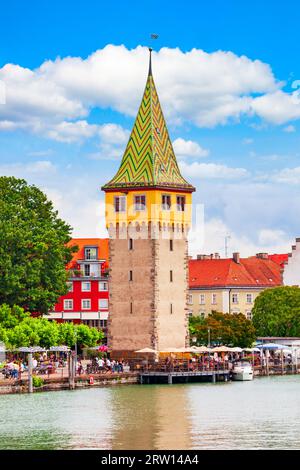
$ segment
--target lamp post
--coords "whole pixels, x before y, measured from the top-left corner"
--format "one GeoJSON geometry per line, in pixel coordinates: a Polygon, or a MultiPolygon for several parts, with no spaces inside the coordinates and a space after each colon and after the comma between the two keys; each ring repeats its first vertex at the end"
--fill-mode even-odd
{"type": "Polygon", "coordinates": [[[208,335],[208,347],[210,347],[210,330],[211,332],[210,328],[207,329],[208,335]]]}

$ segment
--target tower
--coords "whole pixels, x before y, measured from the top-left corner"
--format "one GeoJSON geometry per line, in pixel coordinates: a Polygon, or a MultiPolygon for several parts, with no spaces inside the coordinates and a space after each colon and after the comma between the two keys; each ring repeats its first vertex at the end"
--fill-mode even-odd
{"type": "Polygon", "coordinates": [[[125,357],[133,351],[147,347],[160,351],[172,347],[185,347],[188,343],[188,318],[187,309],[188,263],[187,236],[191,220],[191,206],[192,192],[196,189],[181,176],[153,79],[150,50],[149,71],[143,96],[131,134],[118,171],[112,180],[101,188],[105,191],[106,217],[106,224],[109,234],[110,292],[108,330],[108,343],[114,357],[125,357]]]}

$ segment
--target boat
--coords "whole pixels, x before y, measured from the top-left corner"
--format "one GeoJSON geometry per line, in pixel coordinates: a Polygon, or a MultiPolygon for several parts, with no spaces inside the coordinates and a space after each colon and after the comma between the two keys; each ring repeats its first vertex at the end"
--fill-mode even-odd
{"type": "Polygon", "coordinates": [[[232,379],[235,381],[249,381],[253,380],[253,369],[252,365],[248,362],[237,362],[233,365],[232,374],[232,379]]]}

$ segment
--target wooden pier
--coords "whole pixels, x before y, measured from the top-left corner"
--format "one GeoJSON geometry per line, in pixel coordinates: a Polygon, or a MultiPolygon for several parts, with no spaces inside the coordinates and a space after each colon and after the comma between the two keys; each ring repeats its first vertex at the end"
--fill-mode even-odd
{"type": "Polygon", "coordinates": [[[191,371],[144,371],[139,373],[139,380],[141,384],[152,384],[165,383],[169,384],[176,383],[203,382],[210,382],[214,383],[219,381],[226,382],[230,380],[230,371],[226,369],[224,370],[213,370],[191,371]]]}

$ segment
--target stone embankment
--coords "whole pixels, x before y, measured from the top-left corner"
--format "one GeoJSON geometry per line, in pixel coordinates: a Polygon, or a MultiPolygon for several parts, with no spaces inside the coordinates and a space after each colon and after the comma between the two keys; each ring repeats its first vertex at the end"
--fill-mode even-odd
{"type": "MultiPolygon", "coordinates": [[[[130,384],[134,384],[138,383],[138,373],[133,372],[118,374],[119,373],[108,374],[93,374],[91,375],[83,374],[75,378],[74,388],[95,387],[110,385],[130,384]]],[[[55,377],[56,378],[48,377],[43,379],[43,385],[39,387],[34,387],[33,392],[47,391],[68,390],[74,386],[70,386],[68,377],[61,378],[55,377]]],[[[28,380],[17,380],[5,379],[0,381],[0,395],[18,393],[28,393],[28,380]]]]}

